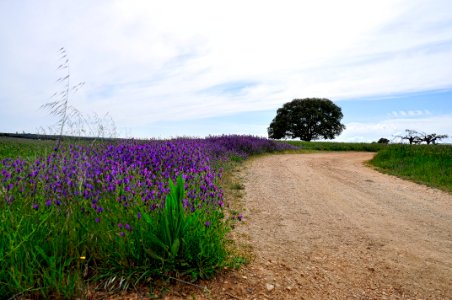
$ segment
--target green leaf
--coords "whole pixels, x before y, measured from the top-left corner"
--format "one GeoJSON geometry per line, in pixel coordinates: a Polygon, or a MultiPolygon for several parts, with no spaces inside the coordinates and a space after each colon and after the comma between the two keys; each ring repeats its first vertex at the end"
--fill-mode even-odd
{"type": "Polygon", "coordinates": [[[179,253],[180,244],[180,240],[177,238],[176,238],[171,247],[171,253],[173,257],[177,257],[178,251],[179,253]]]}
{"type": "Polygon", "coordinates": [[[165,259],[161,256],[157,254],[153,251],[150,249],[144,249],[145,252],[151,257],[157,260],[159,260],[163,262],[164,260],[165,259]]]}
{"type": "Polygon", "coordinates": [[[142,216],[146,222],[147,223],[150,225],[153,225],[154,222],[153,221],[147,213],[147,212],[144,211],[144,209],[140,208],[140,212],[142,216]]]}
{"type": "Polygon", "coordinates": [[[35,245],[35,247],[34,247],[37,252],[44,258],[46,262],[50,264],[50,261],[49,256],[47,256],[45,252],[39,245],[35,245]]]}

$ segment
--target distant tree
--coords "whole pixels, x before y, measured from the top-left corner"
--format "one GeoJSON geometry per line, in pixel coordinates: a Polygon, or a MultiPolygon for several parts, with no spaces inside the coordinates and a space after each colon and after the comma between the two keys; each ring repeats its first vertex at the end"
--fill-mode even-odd
{"type": "Polygon", "coordinates": [[[436,144],[436,142],[440,140],[448,137],[448,135],[438,135],[435,133],[431,134],[425,134],[421,139],[421,141],[426,142],[428,144],[436,144]]]}
{"type": "Polygon", "coordinates": [[[389,143],[389,139],[385,138],[380,138],[377,143],[384,144],[388,144],[389,143]]]}
{"type": "Polygon", "coordinates": [[[403,140],[408,140],[410,144],[418,144],[422,141],[421,134],[415,130],[410,129],[406,129],[405,132],[407,133],[403,136],[397,136],[403,140]]]}
{"type": "Polygon", "coordinates": [[[277,139],[286,138],[300,138],[301,140],[308,141],[319,139],[332,139],[341,133],[346,127],[340,123],[343,116],[341,109],[330,100],[321,98],[308,98],[304,99],[296,99],[285,104],[277,110],[277,114],[268,128],[268,134],[269,138],[277,139]]]}
{"type": "Polygon", "coordinates": [[[397,136],[402,139],[408,140],[410,144],[419,144],[423,142],[427,144],[436,144],[436,142],[442,139],[447,138],[448,138],[448,135],[444,135],[444,134],[440,135],[435,133],[429,134],[424,133],[422,132],[418,132],[414,130],[409,129],[405,129],[406,133],[404,136],[397,136]]]}

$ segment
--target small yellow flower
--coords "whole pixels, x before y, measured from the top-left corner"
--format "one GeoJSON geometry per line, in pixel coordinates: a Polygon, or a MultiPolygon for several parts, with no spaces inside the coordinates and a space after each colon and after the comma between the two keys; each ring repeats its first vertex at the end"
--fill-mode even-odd
{"type": "Polygon", "coordinates": [[[81,260],[85,260],[86,258],[86,256],[81,256],[80,258],[81,260]]]}

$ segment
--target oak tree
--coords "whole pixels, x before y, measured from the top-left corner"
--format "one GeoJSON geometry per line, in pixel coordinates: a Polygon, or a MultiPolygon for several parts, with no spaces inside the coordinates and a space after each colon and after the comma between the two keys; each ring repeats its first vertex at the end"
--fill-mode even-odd
{"type": "Polygon", "coordinates": [[[269,138],[277,139],[286,138],[300,138],[301,140],[308,141],[319,139],[333,139],[345,129],[344,125],[340,123],[343,116],[341,108],[334,104],[331,100],[322,98],[306,98],[304,99],[296,99],[285,104],[277,110],[277,114],[268,128],[268,134],[269,138]]]}

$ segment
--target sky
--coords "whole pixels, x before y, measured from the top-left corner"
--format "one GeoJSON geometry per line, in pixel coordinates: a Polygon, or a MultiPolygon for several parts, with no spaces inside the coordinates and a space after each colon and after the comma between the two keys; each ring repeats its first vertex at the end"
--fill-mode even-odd
{"type": "Polygon", "coordinates": [[[118,137],[163,138],[182,136],[200,137],[223,134],[248,134],[267,137],[267,128],[281,106],[290,100],[310,97],[327,98],[342,108],[346,129],[335,141],[371,142],[383,137],[393,140],[407,128],[423,132],[452,135],[452,11],[449,0],[390,0],[368,1],[356,0],[282,1],[211,1],[193,0],[189,1],[39,0],[0,0],[0,132],[54,133],[58,119],[40,106],[56,99],[50,96],[65,89],[57,79],[67,74],[57,67],[62,63],[59,49],[64,47],[69,63],[70,86],[84,82],[80,90],[69,92],[69,103],[92,121],[98,115],[106,128],[116,128],[118,137]]]}

